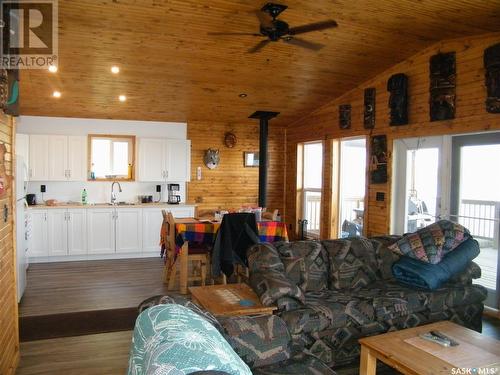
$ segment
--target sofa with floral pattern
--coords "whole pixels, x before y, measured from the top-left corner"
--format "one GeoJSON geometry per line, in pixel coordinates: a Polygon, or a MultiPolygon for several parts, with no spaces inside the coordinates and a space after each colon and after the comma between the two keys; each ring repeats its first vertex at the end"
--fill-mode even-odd
{"type": "Polygon", "coordinates": [[[480,277],[480,268],[473,262],[468,263],[464,271],[456,275],[443,286],[432,291],[403,286],[392,277],[391,265],[400,258],[387,248],[401,237],[396,236],[342,239],[335,240],[286,242],[256,245],[248,250],[250,284],[264,305],[277,305],[279,315],[286,324],[291,335],[294,352],[312,355],[333,368],[359,361],[360,348],[358,338],[407,328],[442,320],[450,320],[480,332],[483,304],[487,291],[483,286],[471,284],[473,279],[480,277]]]}

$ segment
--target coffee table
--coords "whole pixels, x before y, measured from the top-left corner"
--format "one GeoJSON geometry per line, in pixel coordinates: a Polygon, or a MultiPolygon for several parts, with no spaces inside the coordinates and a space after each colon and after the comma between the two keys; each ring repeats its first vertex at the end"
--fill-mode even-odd
{"type": "Polygon", "coordinates": [[[274,306],[263,306],[258,297],[248,285],[243,283],[236,284],[216,285],[193,287],[189,288],[193,301],[201,306],[216,316],[230,316],[253,315],[261,315],[272,314],[276,307],[274,306]]]}
{"type": "Polygon", "coordinates": [[[376,375],[376,361],[379,360],[394,368],[405,375],[415,375],[426,374],[430,375],[447,374],[500,374],[500,342],[476,332],[448,321],[445,321],[417,327],[360,339],[361,351],[360,375],[376,375]],[[453,347],[444,347],[438,344],[421,339],[419,335],[432,330],[436,330],[457,341],[460,345],[453,347]],[[469,372],[459,372],[458,369],[470,369],[469,372]]]}

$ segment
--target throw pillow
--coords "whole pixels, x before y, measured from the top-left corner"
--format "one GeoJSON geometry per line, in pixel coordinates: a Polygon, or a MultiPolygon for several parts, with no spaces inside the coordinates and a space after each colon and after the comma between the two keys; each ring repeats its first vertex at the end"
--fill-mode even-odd
{"type": "Polygon", "coordinates": [[[285,269],[285,274],[294,284],[298,286],[304,291],[307,286],[307,275],[305,261],[303,257],[282,257],[281,259],[284,265],[285,269]]]}
{"type": "Polygon", "coordinates": [[[390,250],[399,255],[403,255],[429,263],[436,264],[440,262],[444,256],[470,237],[470,233],[466,228],[459,224],[446,220],[441,220],[426,227],[419,229],[417,232],[405,234],[401,239],[388,247],[390,250]]]}

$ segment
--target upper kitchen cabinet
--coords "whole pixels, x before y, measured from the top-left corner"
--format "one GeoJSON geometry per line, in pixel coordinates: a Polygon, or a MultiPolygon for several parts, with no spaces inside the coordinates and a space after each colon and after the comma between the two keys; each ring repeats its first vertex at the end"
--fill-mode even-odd
{"type": "Polygon", "coordinates": [[[29,142],[29,179],[32,181],[44,181],[48,180],[49,176],[49,135],[31,135],[29,142]]]}
{"type": "Polygon", "coordinates": [[[29,148],[29,177],[31,181],[84,181],[86,178],[86,161],[87,157],[86,136],[44,135],[30,135],[29,148]]]}
{"type": "Polygon", "coordinates": [[[178,182],[189,181],[190,177],[190,153],[191,145],[189,140],[171,139],[159,139],[141,138],[139,141],[139,181],[160,182],[171,181],[178,182]]]}

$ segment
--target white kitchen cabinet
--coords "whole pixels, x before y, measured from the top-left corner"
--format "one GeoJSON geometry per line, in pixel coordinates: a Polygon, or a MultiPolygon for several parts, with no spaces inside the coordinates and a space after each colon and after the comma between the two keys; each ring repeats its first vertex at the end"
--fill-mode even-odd
{"type": "Polygon", "coordinates": [[[67,180],[72,181],[85,181],[87,178],[87,136],[68,136],[67,139],[68,148],[67,161],[67,180]]]}
{"type": "Polygon", "coordinates": [[[168,139],[159,139],[141,138],[139,141],[139,181],[162,182],[170,181],[181,182],[190,180],[190,141],[186,140],[168,139]]]}
{"type": "Polygon", "coordinates": [[[162,139],[157,139],[141,138],[139,141],[139,159],[139,180],[142,181],[156,182],[165,181],[165,171],[166,167],[165,160],[165,141],[162,139]]]}
{"type": "Polygon", "coordinates": [[[115,241],[116,245],[116,253],[137,253],[142,251],[142,208],[117,208],[115,217],[116,227],[116,237],[115,241]]]}
{"type": "Polygon", "coordinates": [[[163,219],[162,213],[160,208],[143,209],[143,226],[143,242],[142,246],[143,250],[143,253],[160,253],[160,232],[163,219]]]}
{"type": "Polygon", "coordinates": [[[95,208],[91,209],[88,209],[87,216],[88,254],[110,254],[115,252],[115,215],[116,213],[114,208],[95,208]]]}
{"type": "Polygon", "coordinates": [[[49,162],[48,175],[48,180],[55,181],[62,181],[67,180],[68,176],[68,137],[63,135],[51,135],[49,138],[48,161],[49,162]]]}
{"type": "Polygon", "coordinates": [[[31,223],[31,227],[29,249],[29,257],[40,257],[48,255],[48,250],[49,246],[48,241],[48,210],[44,209],[40,210],[36,209],[37,210],[30,210],[29,212],[31,223]]]}
{"type": "Polygon", "coordinates": [[[26,134],[17,133],[16,136],[15,153],[23,158],[24,162],[25,163],[27,168],[29,169],[29,136],[30,135],[26,134]]]}
{"type": "Polygon", "coordinates": [[[30,181],[47,181],[49,177],[49,135],[31,135],[29,141],[29,177],[30,181]]]}
{"type": "Polygon", "coordinates": [[[77,209],[68,209],[67,213],[68,253],[70,255],[82,255],[87,254],[87,210],[85,209],[75,208],[77,209]]]}
{"type": "Polygon", "coordinates": [[[61,256],[68,255],[68,236],[67,213],[67,209],[47,209],[48,219],[48,256],[61,256]]]}
{"type": "Polygon", "coordinates": [[[178,182],[183,181],[190,181],[190,153],[191,145],[189,140],[184,140],[168,139],[166,142],[166,173],[167,171],[166,179],[169,181],[174,181],[178,182]]]}

